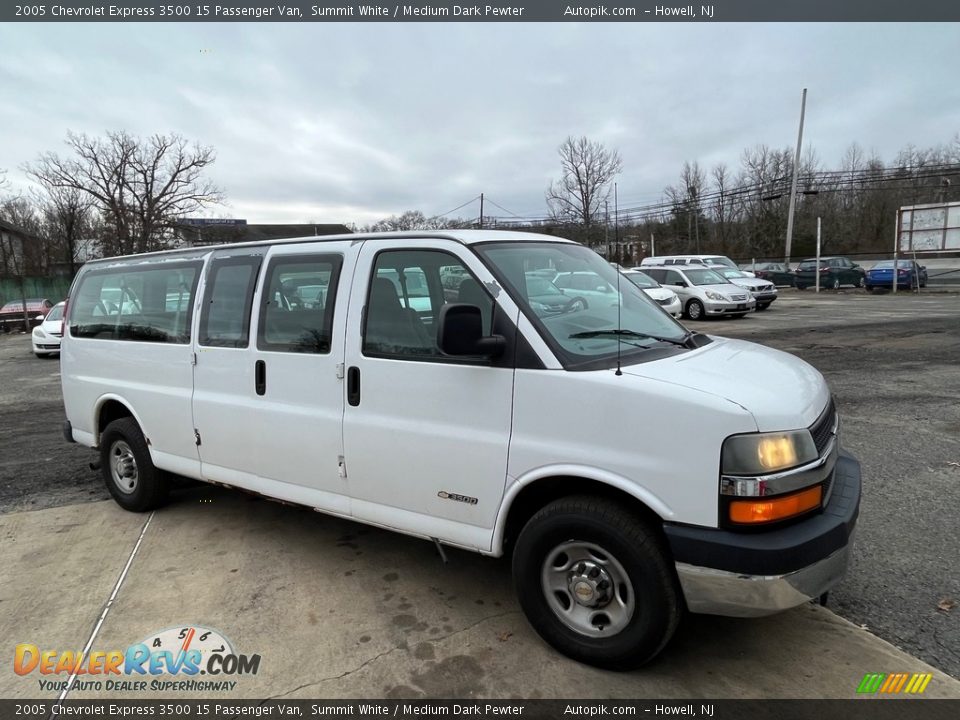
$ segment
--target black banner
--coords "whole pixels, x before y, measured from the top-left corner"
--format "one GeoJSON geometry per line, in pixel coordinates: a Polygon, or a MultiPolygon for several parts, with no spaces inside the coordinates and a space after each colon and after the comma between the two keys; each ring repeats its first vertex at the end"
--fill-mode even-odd
{"type": "Polygon", "coordinates": [[[111,718],[178,717],[182,718],[375,717],[411,719],[428,717],[475,718],[532,718],[569,719],[618,717],[629,718],[653,718],[676,717],[712,720],[804,720],[810,718],[821,720],[950,720],[960,716],[960,700],[893,699],[872,697],[853,700],[534,700],[270,700],[66,700],[62,702],[47,700],[0,700],[0,718],[111,718]]]}
{"type": "Polygon", "coordinates": [[[334,0],[299,1],[277,4],[247,0],[231,0],[227,2],[161,2],[154,0],[63,0],[56,2],[2,3],[0,21],[12,22],[785,22],[917,22],[960,22],[960,3],[946,0],[715,0],[709,3],[680,4],[619,0],[595,2],[564,2],[556,0],[498,0],[479,4],[443,2],[338,2],[334,0]]]}

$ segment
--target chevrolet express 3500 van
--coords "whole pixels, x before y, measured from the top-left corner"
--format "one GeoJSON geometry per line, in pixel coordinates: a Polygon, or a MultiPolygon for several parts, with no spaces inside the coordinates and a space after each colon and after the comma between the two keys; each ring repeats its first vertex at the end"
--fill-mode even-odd
{"type": "Polygon", "coordinates": [[[99,450],[104,481],[115,500],[127,510],[146,511],[162,503],[171,474],[232,486],[351,519],[494,556],[511,553],[518,600],[534,629],[550,644],[577,660],[614,669],[635,666],[653,658],[671,638],[682,611],[756,617],[790,608],[825,594],[845,574],[859,505],[860,465],[840,447],[838,414],[821,373],[791,355],[758,345],[688,331],[595,253],[570,241],[526,233],[458,231],[307,238],[182,250],[94,261],[83,266],[70,291],[61,354],[66,438],[99,450]],[[546,272],[593,272],[618,290],[611,303],[530,303],[527,287],[546,272]]]}

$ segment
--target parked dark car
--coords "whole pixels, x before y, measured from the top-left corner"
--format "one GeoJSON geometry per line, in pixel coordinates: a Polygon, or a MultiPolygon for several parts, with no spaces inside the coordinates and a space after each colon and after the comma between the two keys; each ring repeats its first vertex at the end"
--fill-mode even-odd
{"type": "Polygon", "coordinates": [[[772,283],[776,286],[794,286],[795,280],[795,276],[786,264],[773,262],[761,262],[763,263],[749,264],[741,266],[742,270],[753,272],[756,277],[772,283]]]}
{"type": "Polygon", "coordinates": [[[820,257],[820,264],[818,269],[816,258],[809,258],[802,261],[798,266],[796,273],[795,286],[800,290],[816,285],[816,277],[819,271],[820,279],[819,283],[821,288],[837,289],[844,285],[852,285],[856,287],[866,287],[866,274],[863,268],[846,257],[820,257]]]}
{"type": "Polygon", "coordinates": [[[54,304],[48,299],[31,298],[26,300],[26,315],[28,320],[25,326],[24,317],[23,301],[17,300],[7,302],[0,310],[0,331],[4,332],[19,331],[28,331],[40,323],[54,304]]]}
{"type": "MultiPolygon", "coordinates": [[[[926,287],[927,283],[927,271],[925,266],[920,265],[912,260],[897,260],[896,283],[899,288],[926,287]]],[[[894,260],[877,262],[872,269],[866,272],[866,287],[871,290],[882,289],[891,289],[893,285],[894,260]]]]}

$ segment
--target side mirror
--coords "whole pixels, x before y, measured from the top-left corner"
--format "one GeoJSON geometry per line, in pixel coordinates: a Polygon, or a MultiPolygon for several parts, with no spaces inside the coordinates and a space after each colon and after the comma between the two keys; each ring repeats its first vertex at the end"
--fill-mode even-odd
{"type": "Polygon", "coordinates": [[[456,303],[444,305],[440,310],[438,327],[438,344],[441,351],[445,354],[453,356],[476,356],[497,357],[504,351],[506,344],[505,338],[499,335],[483,336],[483,324],[481,308],[474,305],[456,303]]]}
{"type": "Polygon", "coordinates": [[[36,322],[41,322],[45,319],[45,315],[41,315],[43,314],[36,316],[35,319],[36,322]]]}
{"type": "Polygon", "coordinates": [[[920,266],[919,268],[921,271],[926,270],[926,266],[920,266]]]}

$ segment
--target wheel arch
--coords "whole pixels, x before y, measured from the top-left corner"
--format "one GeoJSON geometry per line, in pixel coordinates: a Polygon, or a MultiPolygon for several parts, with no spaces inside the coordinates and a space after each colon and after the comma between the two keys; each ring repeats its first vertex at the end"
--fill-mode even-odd
{"type": "Polygon", "coordinates": [[[664,521],[674,514],[666,504],[656,496],[624,478],[612,475],[603,477],[580,468],[558,468],[518,480],[507,491],[495,524],[491,550],[491,555],[500,556],[510,547],[528,520],[545,505],[560,498],[577,495],[592,495],[613,499],[622,503],[650,521],[653,527],[661,528],[664,521]]]}
{"type": "Polygon", "coordinates": [[[147,446],[151,447],[150,443],[140,418],[131,408],[128,402],[119,396],[111,394],[107,394],[98,399],[94,412],[94,420],[93,427],[95,428],[94,447],[99,447],[102,434],[106,427],[115,420],[127,417],[134,418],[147,440],[147,446]]]}

